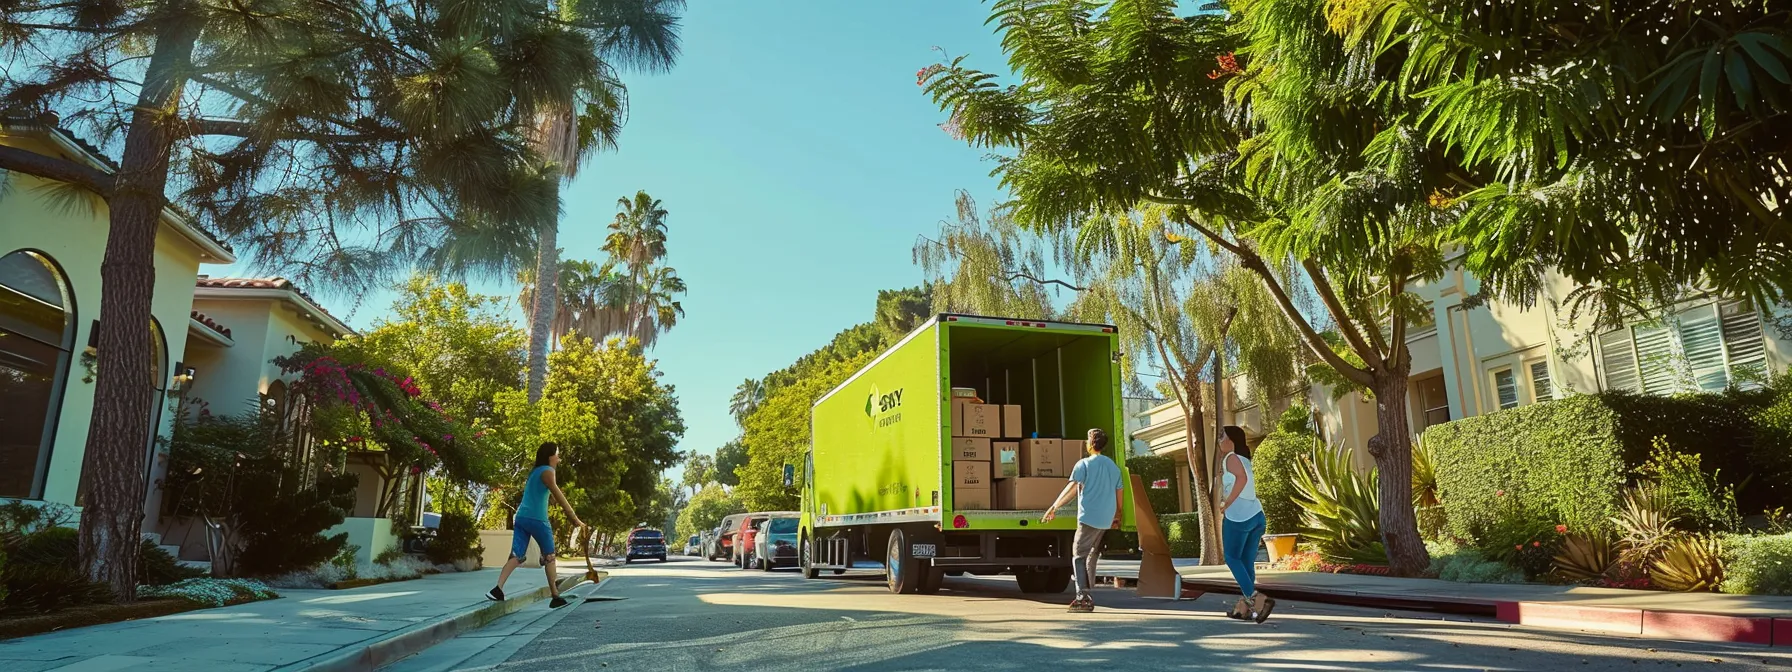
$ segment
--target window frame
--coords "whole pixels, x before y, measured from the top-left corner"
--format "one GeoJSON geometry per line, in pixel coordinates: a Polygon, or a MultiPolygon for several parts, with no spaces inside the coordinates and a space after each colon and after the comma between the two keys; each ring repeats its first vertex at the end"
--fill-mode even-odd
{"type": "Polygon", "coordinates": [[[1540,403],[1554,400],[1559,397],[1554,393],[1558,387],[1555,383],[1555,377],[1548,358],[1538,358],[1526,361],[1524,365],[1527,372],[1528,385],[1533,403],[1540,403]],[[1549,387],[1542,395],[1537,388],[1537,370],[1540,365],[1544,376],[1544,381],[1549,387]]]}
{"type": "Polygon", "coordinates": [[[52,366],[52,376],[45,418],[40,437],[37,462],[27,494],[22,497],[0,495],[0,499],[18,499],[42,502],[47,494],[48,476],[56,455],[55,449],[75,356],[75,348],[81,326],[78,298],[75,287],[67,270],[52,254],[36,248],[19,248],[0,254],[0,260],[18,253],[33,257],[47,268],[58,283],[63,296],[65,317],[61,344],[49,343],[21,333],[20,337],[58,350],[57,361],[52,366]]]}
{"type": "Polygon", "coordinates": [[[1493,388],[1493,400],[1497,410],[1509,410],[1523,405],[1523,400],[1518,385],[1514,368],[1508,364],[1489,370],[1489,378],[1493,388]],[[1500,379],[1501,373],[1510,376],[1513,402],[1509,405],[1500,399],[1501,394],[1500,390],[1501,386],[1500,379]]]}

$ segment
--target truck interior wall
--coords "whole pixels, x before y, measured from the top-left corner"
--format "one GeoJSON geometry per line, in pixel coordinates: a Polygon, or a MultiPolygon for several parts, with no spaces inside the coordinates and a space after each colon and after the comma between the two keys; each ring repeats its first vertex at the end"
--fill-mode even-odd
{"type": "Polygon", "coordinates": [[[1111,340],[1107,334],[1074,335],[1058,333],[1032,333],[973,327],[956,327],[950,343],[950,380],[953,387],[973,387],[987,403],[1022,405],[1023,433],[1027,436],[1081,438],[1088,428],[1101,427],[1115,437],[1121,428],[1112,426],[1117,413],[1111,362],[1111,340]]]}

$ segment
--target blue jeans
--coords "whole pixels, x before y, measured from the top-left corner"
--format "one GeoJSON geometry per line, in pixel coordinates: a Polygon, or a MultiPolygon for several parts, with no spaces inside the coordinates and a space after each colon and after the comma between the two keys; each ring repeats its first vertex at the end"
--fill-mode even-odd
{"type": "Polygon", "coordinates": [[[1255,563],[1258,547],[1265,532],[1266,519],[1264,514],[1260,512],[1249,520],[1240,522],[1224,518],[1222,522],[1222,548],[1224,558],[1240,588],[1242,595],[1248,598],[1254,596],[1255,576],[1255,563]]]}
{"type": "Polygon", "coordinates": [[[555,548],[552,528],[548,521],[517,516],[514,520],[513,541],[510,555],[520,561],[525,558],[529,542],[532,538],[541,550],[543,563],[551,560],[555,553],[555,548]]]}

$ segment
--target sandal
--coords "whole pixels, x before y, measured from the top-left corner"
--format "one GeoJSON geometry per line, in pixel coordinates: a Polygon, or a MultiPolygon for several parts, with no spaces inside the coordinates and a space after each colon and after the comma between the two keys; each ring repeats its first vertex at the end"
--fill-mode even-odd
{"type": "Polygon", "coordinates": [[[1276,605],[1276,601],[1272,598],[1265,597],[1263,604],[1260,610],[1256,611],[1254,618],[1255,623],[1260,624],[1267,620],[1273,611],[1276,605]]]}
{"type": "Polygon", "coordinates": [[[1250,617],[1246,599],[1242,597],[1232,605],[1226,612],[1226,616],[1233,619],[1242,620],[1248,620],[1250,617]]]}

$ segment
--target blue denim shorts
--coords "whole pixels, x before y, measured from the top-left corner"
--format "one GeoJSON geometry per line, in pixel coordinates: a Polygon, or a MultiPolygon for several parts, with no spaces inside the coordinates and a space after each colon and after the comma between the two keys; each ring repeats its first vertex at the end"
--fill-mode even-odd
{"type": "Polygon", "coordinates": [[[513,538],[511,556],[520,559],[525,558],[529,540],[533,539],[540,550],[544,562],[556,554],[551,524],[545,520],[521,517],[515,517],[514,522],[513,538]]]}

